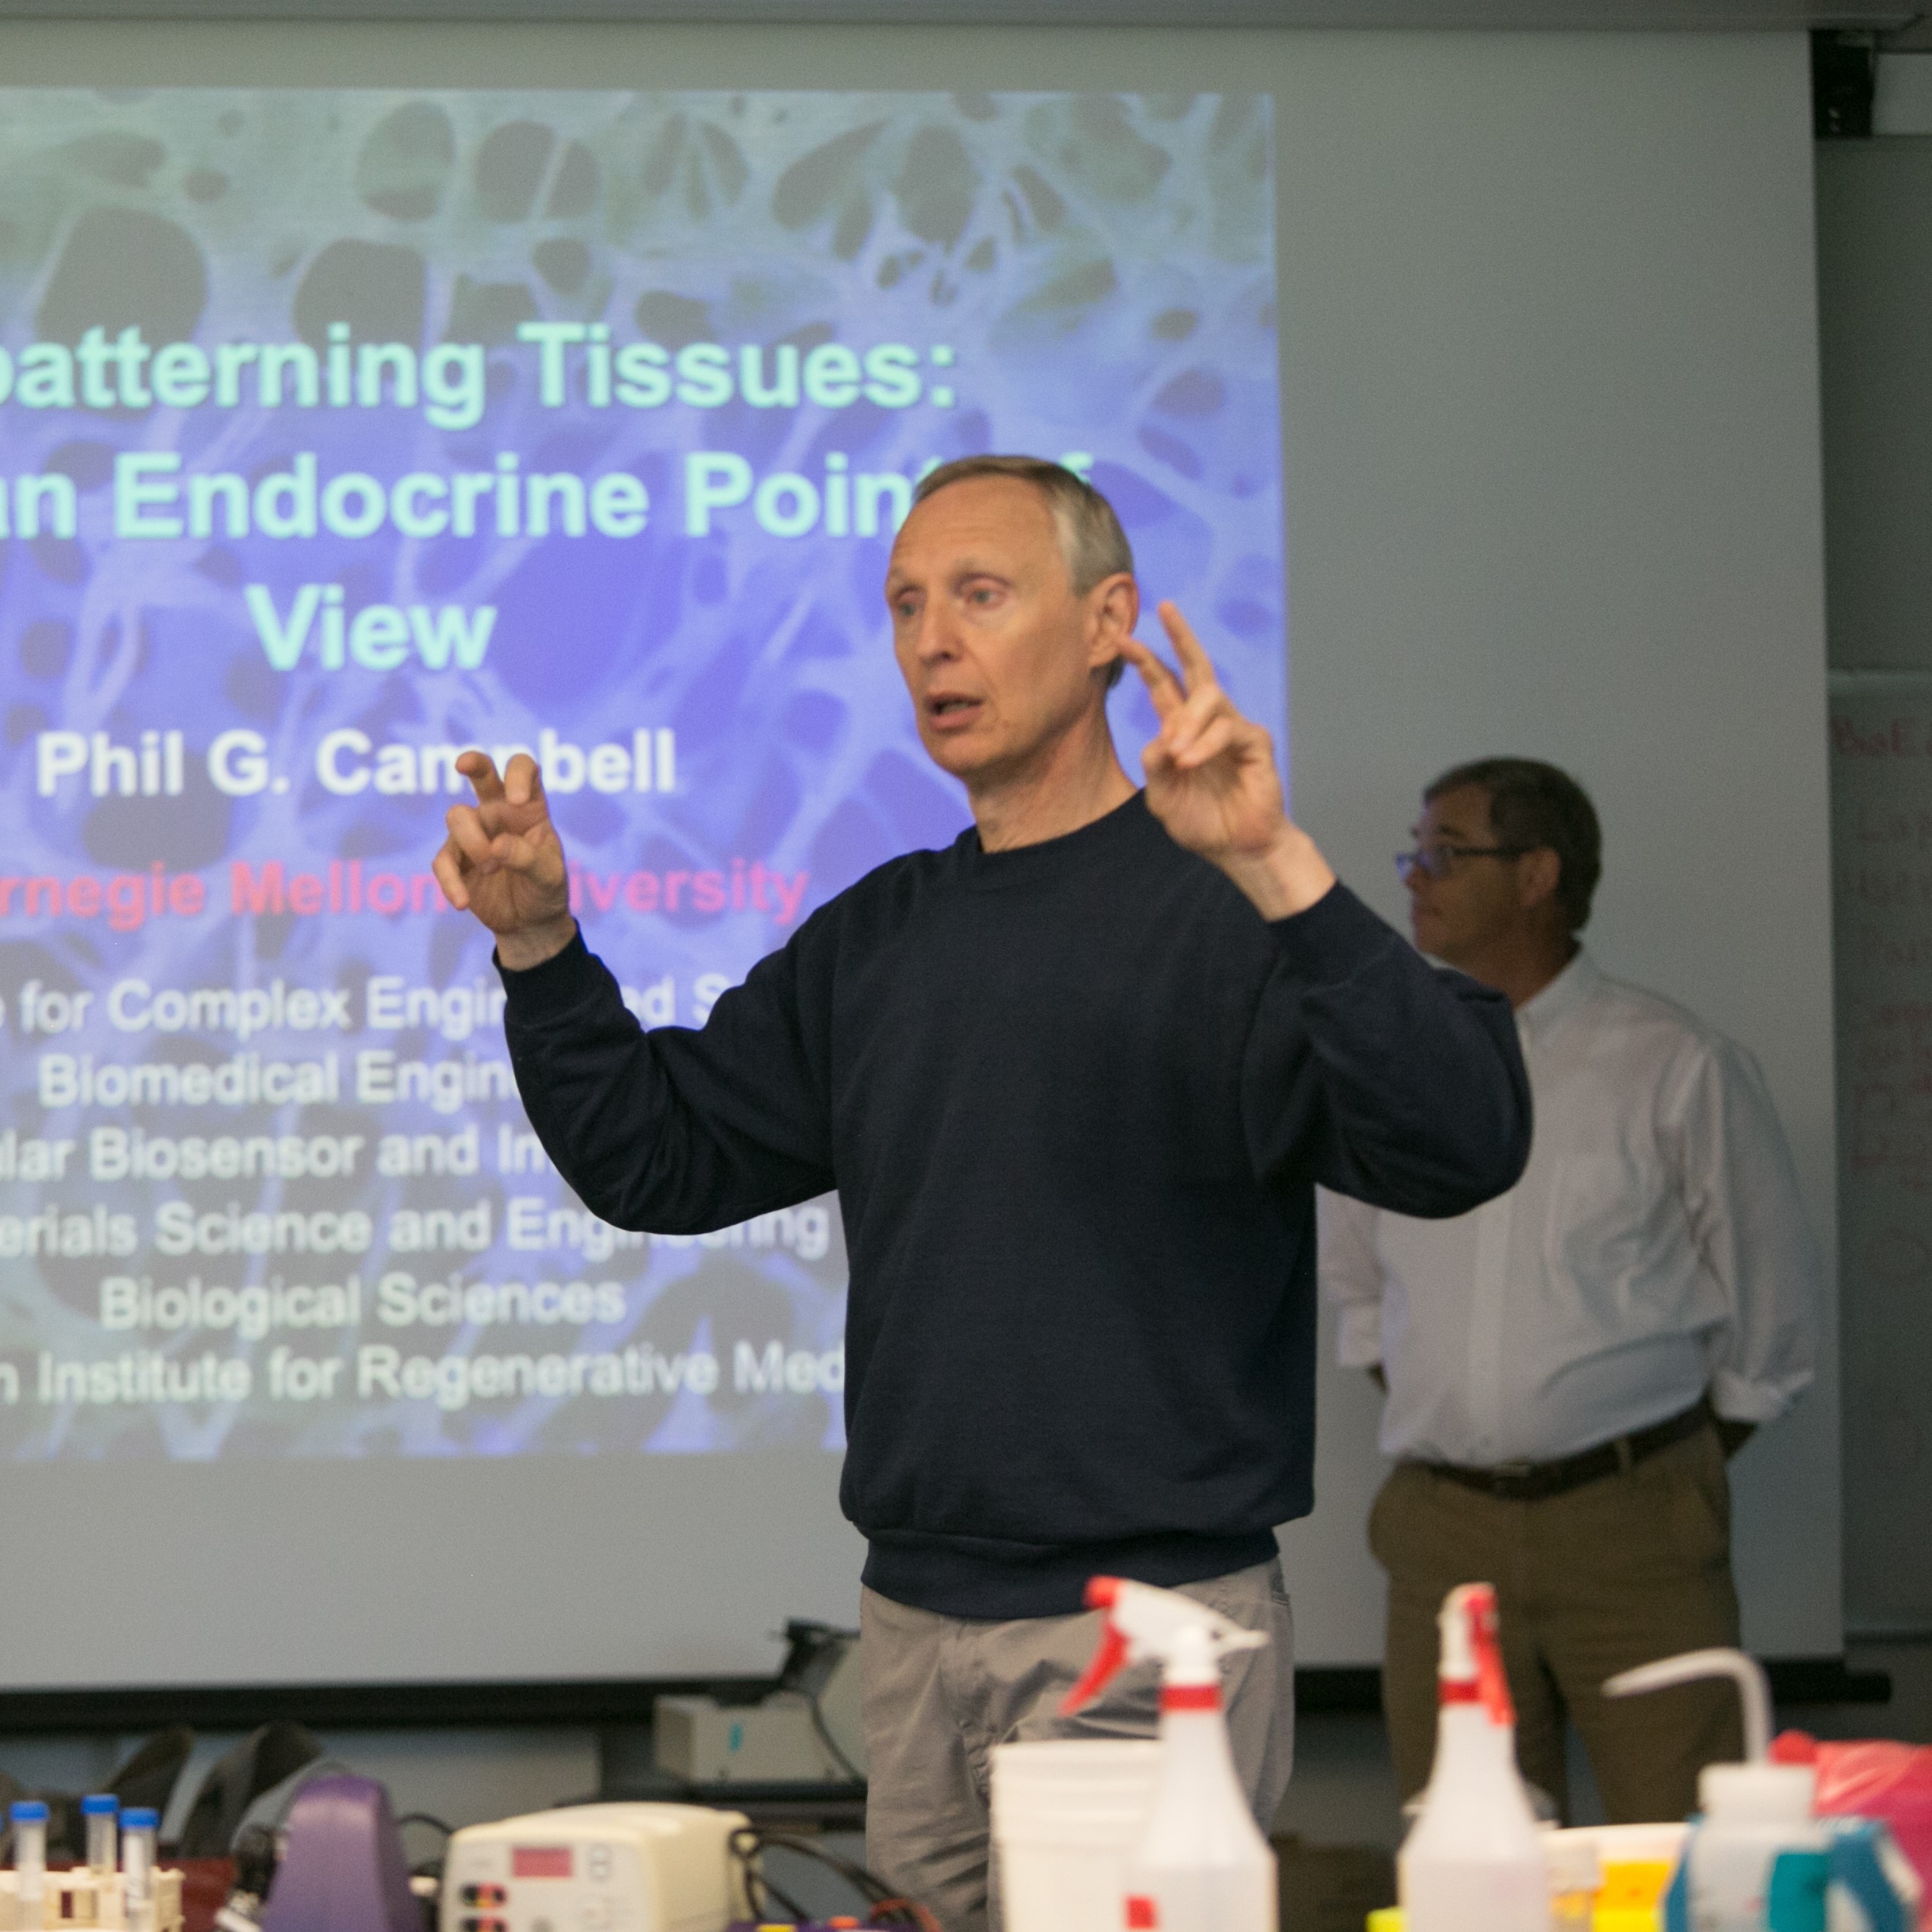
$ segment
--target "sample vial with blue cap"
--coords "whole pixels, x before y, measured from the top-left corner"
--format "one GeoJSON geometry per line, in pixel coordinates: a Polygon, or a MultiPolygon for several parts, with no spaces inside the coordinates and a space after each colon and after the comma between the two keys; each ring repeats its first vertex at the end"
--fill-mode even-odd
{"type": "Polygon", "coordinates": [[[44,1923],[46,1868],[46,1833],[49,1814],[47,1804],[37,1799],[14,1802],[10,1807],[21,1924],[36,1927],[44,1923]]]}
{"type": "Polygon", "coordinates": [[[128,1932],[153,1932],[154,1922],[154,1874],[156,1863],[159,1814],[154,1808],[130,1808],[122,1814],[122,1865],[128,1932]]]}
{"type": "Polygon", "coordinates": [[[117,1828],[120,1801],[112,1794],[93,1794],[82,1797],[80,1808],[85,1821],[86,1862],[90,1870],[98,1877],[114,1873],[118,1864],[117,1828]]]}

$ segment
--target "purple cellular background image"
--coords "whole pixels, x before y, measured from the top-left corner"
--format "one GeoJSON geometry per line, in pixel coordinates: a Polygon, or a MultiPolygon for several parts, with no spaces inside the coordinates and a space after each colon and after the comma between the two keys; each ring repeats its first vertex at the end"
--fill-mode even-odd
{"type": "MultiPolygon", "coordinates": [[[[0,1446],[16,1461],[722,1451],[842,1446],[844,1254],[835,1197],[695,1238],[619,1232],[586,1214],[542,1156],[511,1082],[488,934],[443,902],[429,874],[463,747],[541,752],[584,930],[646,1024],[689,1025],[815,908],[894,854],[950,842],[968,822],[962,791],[926,759],[892,656],[881,582],[913,481],[933,464],[989,449],[1067,460],[1111,497],[1129,532],[1145,598],[1181,604],[1239,704],[1286,740],[1287,678],[1270,107],[1263,96],[0,89],[0,767],[7,832],[0,868],[0,1446]]],[[[1130,770],[1154,719],[1133,678],[1113,701],[1130,770]]]]}

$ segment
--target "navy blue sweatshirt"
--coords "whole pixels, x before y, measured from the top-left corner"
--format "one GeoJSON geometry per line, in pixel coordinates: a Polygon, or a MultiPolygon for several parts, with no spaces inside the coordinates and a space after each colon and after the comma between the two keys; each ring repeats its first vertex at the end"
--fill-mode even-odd
{"type": "Polygon", "coordinates": [[[1413,1216],[1458,1214],[1513,1185],[1528,1156],[1531,1102],[1504,998],[1430,965],[1341,886],[1306,912],[1270,924],[1220,871],[1172,842],[1140,796],[1064,838],[988,854],[970,829],[950,848],[891,860],[832,901],[717,1003],[704,1029],[641,1029],[580,938],[539,968],[506,973],[508,1036],[524,1103],[552,1160],[589,1208],[620,1227],[700,1233],[838,1189],[850,1256],[843,1509],[869,1540],[865,1581],[894,1600],[956,1616],[996,1618],[1071,1612],[1096,1571],[1173,1586],[1270,1559],[1274,1527],[1311,1508],[1316,1325],[1313,1183],[1413,1216]]]}

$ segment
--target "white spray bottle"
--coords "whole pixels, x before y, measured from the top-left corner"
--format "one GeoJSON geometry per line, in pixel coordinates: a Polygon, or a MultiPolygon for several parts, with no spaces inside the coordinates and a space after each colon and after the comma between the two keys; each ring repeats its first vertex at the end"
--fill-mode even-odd
{"type": "Polygon", "coordinates": [[[1546,1932],[1550,1922],[1549,1880],[1541,1837],[1514,1760],[1514,1711],[1501,1658],[1494,1588],[1475,1582],[1451,1590],[1441,1609],[1438,1734],[1432,1774],[1420,1814],[1398,1856],[1399,1889],[1408,1932],[1546,1932]]]}
{"type": "Polygon", "coordinates": [[[1158,1738],[1160,1750],[1152,1806],[1130,1864],[1124,1924],[1134,1932],[1275,1932],[1278,1918],[1275,1857],[1256,1822],[1234,1764],[1221,1705],[1220,1660],[1228,1652],[1265,1646],[1267,1634],[1243,1628],[1183,1594],[1112,1577],[1094,1577],[1087,1587],[1088,1606],[1107,1612],[1107,1633],[1087,1671],[1061,1706],[1070,1715],[1090,1700],[1124,1664],[1158,1660],[1162,1667],[1158,1738]]]}

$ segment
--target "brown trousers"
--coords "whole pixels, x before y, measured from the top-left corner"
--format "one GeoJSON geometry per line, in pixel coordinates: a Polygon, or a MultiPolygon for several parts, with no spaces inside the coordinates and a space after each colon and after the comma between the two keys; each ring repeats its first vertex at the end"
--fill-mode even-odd
{"type": "Polygon", "coordinates": [[[1602,1696],[1600,1683],[1622,1670],[1692,1649],[1738,1642],[1738,1605],[1729,1562],[1729,1485],[1716,1430],[1709,1426],[1622,1472],[1558,1496],[1527,1502],[1498,1501],[1415,1464],[1398,1465],[1379,1492],[1369,1519],[1370,1546],[1390,1577],[1383,1692],[1399,1786],[1406,1800],[1427,1784],[1435,1746],[1438,1609],[1448,1590],[1461,1583],[1485,1580],[1496,1586],[1506,1671],[1517,1712],[1516,1759],[1523,1776],[1569,1812],[1564,1726],[1566,1712],[1581,1735],[1611,1822],[1678,1820],[1696,1808],[1696,1775],[1704,1763],[1742,1756],[1741,1722],[1733,1688],[1702,1683],[1618,1700],[1602,1696]]]}

